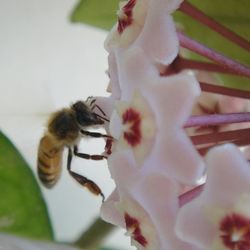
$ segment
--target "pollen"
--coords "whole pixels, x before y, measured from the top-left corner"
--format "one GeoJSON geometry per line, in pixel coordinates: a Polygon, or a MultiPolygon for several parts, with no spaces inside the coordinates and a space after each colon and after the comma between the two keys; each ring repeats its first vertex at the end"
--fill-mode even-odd
{"type": "Polygon", "coordinates": [[[146,239],[142,234],[139,221],[135,218],[126,213],[125,214],[124,216],[125,220],[126,228],[128,232],[134,240],[140,244],[141,246],[146,247],[146,246],[148,243],[146,239]]]}
{"type": "Polygon", "coordinates": [[[222,220],[220,226],[221,235],[220,236],[222,240],[223,243],[227,249],[234,250],[245,250],[250,249],[250,219],[243,216],[239,214],[233,213],[232,214],[225,216],[222,220]]]}
{"type": "Polygon", "coordinates": [[[132,24],[133,20],[133,9],[136,3],[136,0],[129,0],[118,12],[118,31],[119,34],[122,34],[125,29],[132,24]]]}
{"type": "Polygon", "coordinates": [[[124,130],[123,135],[124,138],[128,143],[130,145],[133,147],[138,146],[136,145],[140,144],[142,135],[141,134],[141,118],[140,113],[132,108],[128,108],[123,114],[122,117],[122,121],[124,130]]]}

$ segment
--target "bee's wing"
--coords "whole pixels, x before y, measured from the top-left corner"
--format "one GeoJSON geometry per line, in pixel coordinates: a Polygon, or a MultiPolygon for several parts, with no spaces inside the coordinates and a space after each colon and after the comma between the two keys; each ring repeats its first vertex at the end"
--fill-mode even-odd
{"type": "Polygon", "coordinates": [[[38,173],[38,177],[45,187],[50,188],[52,188],[57,182],[61,174],[62,164],[63,146],[58,146],[58,144],[53,140],[51,136],[47,135],[45,135],[45,136],[41,138],[38,149],[37,168],[38,173]]]}

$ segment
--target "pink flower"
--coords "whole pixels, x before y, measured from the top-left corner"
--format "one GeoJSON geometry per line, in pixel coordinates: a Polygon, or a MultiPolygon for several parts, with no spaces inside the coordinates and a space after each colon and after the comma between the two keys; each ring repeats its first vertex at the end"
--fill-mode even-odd
{"type": "Polygon", "coordinates": [[[232,144],[220,146],[209,151],[206,160],[208,168],[207,179],[204,190],[199,197],[182,207],[179,213],[177,221],[176,230],[177,234],[181,239],[194,245],[201,249],[208,250],[233,250],[237,249],[242,250],[250,249],[250,177],[249,164],[238,149],[232,144]]]}
{"type": "Polygon", "coordinates": [[[167,64],[171,63],[177,54],[179,45],[177,35],[176,35],[174,23],[170,14],[179,7],[182,0],[128,0],[120,3],[120,9],[118,12],[118,21],[109,34],[105,42],[105,48],[110,52],[117,48],[127,48],[132,45],[142,48],[149,57],[154,61],[167,64]]]}
{"type": "Polygon", "coordinates": [[[117,153],[112,155],[109,159],[109,166],[112,177],[115,180],[117,188],[112,194],[104,203],[101,210],[102,218],[107,221],[121,226],[127,230],[127,235],[131,236],[131,243],[139,249],[156,250],[169,250],[167,249],[189,250],[194,249],[189,245],[182,242],[176,238],[173,229],[178,208],[178,200],[177,195],[178,191],[178,187],[174,182],[167,178],[156,173],[148,175],[142,174],[135,165],[136,164],[130,154],[128,153],[117,153]]]}
{"type": "MultiPolygon", "coordinates": [[[[118,141],[114,146],[114,150],[117,151],[130,149],[132,151],[138,166],[155,171],[160,171],[170,177],[178,180],[179,182],[187,184],[194,184],[201,176],[204,170],[202,161],[183,129],[183,125],[189,116],[195,99],[200,93],[198,84],[194,77],[184,73],[168,77],[145,78],[137,73],[135,79],[130,79],[130,84],[134,86],[135,90],[132,96],[125,101],[118,101],[115,106],[115,111],[111,117],[110,126],[111,135],[118,141]]],[[[126,95],[130,97],[130,92],[126,95]]]]}

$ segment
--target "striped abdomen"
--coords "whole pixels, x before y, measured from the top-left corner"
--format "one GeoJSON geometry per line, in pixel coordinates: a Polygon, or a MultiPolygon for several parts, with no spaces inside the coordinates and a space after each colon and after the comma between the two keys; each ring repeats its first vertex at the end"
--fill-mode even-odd
{"type": "Polygon", "coordinates": [[[62,158],[63,148],[62,146],[58,147],[57,146],[53,140],[49,135],[45,135],[40,141],[38,150],[37,169],[39,178],[45,187],[50,188],[54,186],[60,177],[61,171],[62,158]]]}

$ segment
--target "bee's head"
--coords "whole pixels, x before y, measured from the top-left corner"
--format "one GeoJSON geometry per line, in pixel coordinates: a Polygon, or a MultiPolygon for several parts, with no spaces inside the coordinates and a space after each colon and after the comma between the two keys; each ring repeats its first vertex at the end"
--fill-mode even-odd
{"type": "Polygon", "coordinates": [[[82,126],[88,126],[99,125],[104,124],[104,121],[96,114],[92,111],[91,110],[88,105],[87,105],[82,101],[78,101],[71,106],[71,107],[75,112],[77,122],[82,126]]]}

